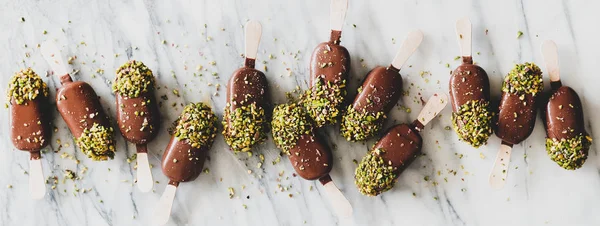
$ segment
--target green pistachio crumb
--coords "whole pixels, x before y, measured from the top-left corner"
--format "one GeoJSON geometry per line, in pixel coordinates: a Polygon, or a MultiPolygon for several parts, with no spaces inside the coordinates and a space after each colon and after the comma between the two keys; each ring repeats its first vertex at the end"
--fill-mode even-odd
{"type": "Polygon", "coordinates": [[[458,135],[460,139],[468,143],[474,147],[478,147],[486,144],[489,137],[492,133],[492,121],[493,113],[489,109],[489,101],[475,100],[473,101],[468,101],[459,107],[458,111],[452,113],[452,124],[455,131],[458,135]]]}
{"type": "Polygon", "coordinates": [[[223,122],[224,129],[222,133],[227,143],[233,151],[238,152],[240,151],[245,152],[249,152],[254,145],[262,143],[267,137],[266,133],[267,127],[267,123],[264,109],[255,103],[237,107],[233,112],[230,109],[230,104],[228,103],[225,109],[222,124],[223,122]],[[228,123],[227,118],[230,122],[228,123]]]}
{"type": "Polygon", "coordinates": [[[559,140],[555,138],[546,138],[546,146],[547,152],[551,159],[564,169],[570,170],[574,170],[582,167],[586,160],[588,156],[588,151],[592,141],[591,136],[578,135],[574,137],[569,139],[564,139],[559,140]]]}
{"type": "Polygon", "coordinates": [[[523,64],[516,64],[515,66],[509,73],[505,78],[503,83],[502,90],[504,92],[519,95],[530,94],[535,96],[540,93],[543,89],[542,71],[538,66],[533,63],[527,62],[523,64]]]}
{"type": "Polygon", "coordinates": [[[95,161],[103,161],[114,158],[115,148],[115,142],[113,136],[113,128],[109,126],[110,127],[105,127],[96,123],[95,122],[91,128],[86,128],[80,136],[80,137],[76,139],[76,142],[83,153],[90,158],[95,161]]]}
{"type": "Polygon", "coordinates": [[[363,141],[373,136],[381,130],[383,126],[383,122],[386,117],[383,112],[378,112],[374,114],[365,111],[361,111],[357,110],[352,106],[348,106],[347,112],[343,115],[341,123],[340,130],[341,134],[349,141],[363,141]]]}
{"type": "Polygon", "coordinates": [[[385,162],[381,155],[385,154],[384,149],[375,149],[365,156],[360,163],[355,172],[355,183],[362,194],[369,196],[376,196],[392,188],[398,175],[397,168],[390,165],[390,162],[385,162]]]}
{"type": "Polygon", "coordinates": [[[523,32],[522,31],[518,31],[517,34],[517,39],[519,39],[523,34],[523,32]]]}
{"type": "Polygon", "coordinates": [[[118,93],[124,97],[135,98],[141,94],[153,90],[155,87],[155,79],[151,70],[145,65],[140,61],[132,60],[122,65],[117,71],[117,75],[114,83],[112,88],[114,93],[118,93]]]}
{"type": "Polygon", "coordinates": [[[295,146],[300,136],[306,134],[310,134],[312,130],[312,126],[305,111],[297,104],[292,103],[290,104],[283,104],[276,106],[273,111],[272,130],[273,139],[276,145],[283,150],[284,153],[289,155],[289,151],[295,146]]]}
{"type": "Polygon", "coordinates": [[[13,99],[15,103],[20,105],[25,103],[26,101],[30,101],[36,99],[40,94],[44,98],[48,96],[48,89],[47,85],[43,81],[31,68],[27,68],[22,70],[18,72],[10,79],[9,83],[9,87],[7,93],[7,99],[9,103],[13,99]]]}
{"type": "Polygon", "coordinates": [[[308,114],[313,120],[318,128],[328,124],[334,124],[337,122],[337,118],[340,114],[340,109],[346,95],[345,80],[338,83],[325,82],[323,78],[318,78],[318,80],[314,86],[310,89],[305,91],[301,98],[300,102],[306,110],[308,114]]]}
{"type": "Polygon", "coordinates": [[[200,101],[199,103],[191,103],[186,105],[182,113],[176,121],[174,130],[173,128],[174,136],[179,140],[186,140],[193,148],[207,147],[211,146],[217,133],[217,118],[210,107],[200,101]]]}

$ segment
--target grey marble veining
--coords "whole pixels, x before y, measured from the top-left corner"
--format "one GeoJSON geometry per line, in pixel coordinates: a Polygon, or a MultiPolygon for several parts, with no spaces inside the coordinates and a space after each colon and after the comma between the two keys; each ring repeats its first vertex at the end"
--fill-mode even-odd
{"type": "MultiPolygon", "coordinates": [[[[474,60],[489,73],[493,98],[499,98],[502,78],[515,63],[532,61],[544,68],[539,46],[543,40],[552,39],[558,44],[562,82],[578,91],[584,106],[587,130],[595,140],[587,163],[578,171],[564,171],[548,158],[544,146],[545,131],[539,118],[533,133],[526,141],[514,147],[507,185],[503,190],[492,190],[488,184],[488,175],[500,143],[497,137],[490,138],[488,146],[476,149],[458,141],[453,131],[445,130],[450,124],[450,107],[444,110],[441,117],[431,122],[422,133],[424,156],[417,159],[400,177],[394,189],[375,198],[361,195],[354,185],[354,159],[360,160],[376,139],[361,143],[348,143],[339,134],[337,126],[322,131],[336,158],[331,176],[354,206],[354,225],[600,225],[600,188],[598,148],[600,125],[595,119],[600,108],[597,65],[600,60],[598,1],[433,1],[364,1],[350,0],[342,41],[351,54],[352,66],[349,94],[353,96],[367,72],[375,66],[389,64],[407,33],[414,29],[421,29],[425,36],[423,43],[401,71],[408,92],[390,114],[386,126],[414,120],[421,108],[421,98],[426,99],[435,92],[447,92],[449,72],[460,63],[453,58],[460,54],[453,27],[456,19],[468,15],[473,23],[473,44],[474,60]],[[517,40],[517,31],[525,34],[517,40]]],[[[243,64],[243,24],[249,19],[261,21],[263,28],[257,63],[259,70],[266,66],[273,102],[286,102],[285,92],[308,88],[308,66],[311,52],[316,45],[329,39],[329,1],[306,1],[138,1],[16,1],[0,0],[0,87],[5,94],[9,77],[21,68],[31,67],[42,76],[50,69],[41,56],[38,44],[50,39],[60,45],[64,57],[76,57],[70,68],[79,71],[73,78],[92,84],[111,119],[115,117],[114,97],[110,88],[117,68],[129,59],[141,60],[154,71],[160,88],[155,95],[168,97],[160,108],[163,119],[161,131],[149,147],[153,176],[158,182],[151,193],[141,193],[134,185],[135,175],[134,164],[125,160],[135,153],[135,146],[127,144],[117,132],[117,154],[114,160],[106,162],[91,162],[74,147],[71,133],[52,105],[53,123],[58,129],[42,157],[45,176],[58,176],[59,182],[55,190],[49,188],[44,200],[30,200],[28,192],[28,154],[14,149],[9,139],[9,109],[0,110],[0,182],[0,225],[148,225],[155,206],[167,182],[160,169],[160,159],[170,137],[166,129],[181,111],[183,104],[200,101],[208,103],[221,118],[225,104],[225,84],[231,73],[243,64]],[[77,172],[82,179],[62,182],[66,168],[77,172]],[[180,91],[180,97],[173,95],[173,88],[180,91]],[[81,191],[74,196],[75,185],[81,191]]],[[[222,137],[218,136],[205,165],[210,171],[194,181],[180,184],[169,225],[348,225],[336,217],[323,188],[319,184],[293,176],[293,169],[285,156],[278,165],[271,163],[280,155],[271,138],[254,151],[254,156],[236,155],[229,151],[222,137]],[[258,169],[259,153],[265,156],[264,165],[258,169]],[[229,199],[228,187],[235,188],[235,198],[229,199]]],[[[48,76],[43,79],[49,84],[52,96],[60,85],[57,76],[48,76]]]]}

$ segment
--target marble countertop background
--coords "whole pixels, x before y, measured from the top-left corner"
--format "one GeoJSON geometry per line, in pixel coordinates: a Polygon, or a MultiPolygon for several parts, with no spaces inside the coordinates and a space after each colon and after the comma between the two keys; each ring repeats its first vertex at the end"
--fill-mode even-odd
{"type": "MultiPolygon", "coordinates": [[[[459,141],[453,131],[444,129],[450,124],[450,107],[422,131],[425,156],[418,158],[400,177],[394,189],[376,198],[360,195],[353,182],[355,160],[360,160],[376,139],[361,143],[349,143],[340,136],[336,127],[325,128],[324,135],[336,158],[331,176],[354,206],[354,225],[600,225],[600,187],[598,147],[600,126],[596,112],[600,112],[598,65],[600,58],[598,1],[553,1],[541,0],[519,1],[386,1],[380,0],[364,1],[350,0],[341,43],[350,51],[352,62],[350,97],[370,69],[378,65],[388,65],[408,32],[420,28],[425,36],[423,43],[401,71],[408,92],[390,114],[386,126],[414,120],[421,108],[421,98],[426,99],[435,92],[447,92],[449,72],[460,63],[453,58],[460,54],[454,31],[455,20],[468,15],[473,22],[474,59],[490,76],[493,97],[499,98],[502,77],[517,63],[533,61],[545,70],[540,51],[542,40],[551,39],[557,43],[563,84],[571,86],[579,93],[584,106],[587,130],[595,140],[587,163],[577,171],[564,171],[547,157],[544,145],[545,132],[540,118],[530,138],[514,148],[508,182],[503,190],[492,190],[488,184],[488,175],[501,141],[494,136],[485,147],[475,149],[459,141]]],[[[256,67],[267,71],[273,101],[280,104],[286,101],[285,93],[307,88],[309,58],[314,47],[329,38],[329,1],[230,0],[216,1],[86,1],[64,0],[16,1],[0,0],[0,86],[4,94],[11,75],[22,68],[31,67],[42,76],[49,70],[37,46],[45,40],[55,40],[61,47],[63,56],[74,58],[71,67],[79,72],[73,78],[90,83],[99,95],[105,110],[115,117],[114,97],[110,88],[117,67],[131,59],[141,60],[153,70],[160,88],[155,95],[168,97],[160,108],[165,129],[179,115],[183,104],[200,101],[209,103],[221,118],[225,104],[225,84],[231,73],[243,64],[243,25],[248,19],[259,20],[264,28],[256,67]],[[173,89],[179,90],[180,96],[173,95],[173,89]]],[[[157,182],[152,193],[141,193],[134,185],[135,175],[134,164],[125,161],[135,153],[135,147],[117,134],[118,152],[114,160],[106,162],[91,162],[74,147],[71,133],[53,107],[55,132],[43,158],[45,177],[58,176],[58,185],[41,200],[30,200],[28,192],[28,154],[14,149],[9,139],[9,109],[0,110],[0,177],[0,225],[149,225],[154,208],[167,182],[160,169],[160,159],[169,139],[167,131],[163,129],[149,147],[153,175],[157,182]],[[65,170],[74,170],[81,179],[63,181],[65,170]]],[[[282,158],[280,163],[272,164],[280,154],[270,138],[249,157],[244,154],[236,155],[229,151],[222,137],[218,136],[205,166],[209,170],[194,181],[180,184],[169,225],[345,225],[336,216],[321,185],[295,176],[287,158],[282,158]],[[259,154],[264,154],[265,163],[258,169],[259,154]],[[229,197],[229,187],[235,190],[234,198],[229,197]]],[[[60,82],[56,76],[44,76],[53,96],[60,82]]]]}

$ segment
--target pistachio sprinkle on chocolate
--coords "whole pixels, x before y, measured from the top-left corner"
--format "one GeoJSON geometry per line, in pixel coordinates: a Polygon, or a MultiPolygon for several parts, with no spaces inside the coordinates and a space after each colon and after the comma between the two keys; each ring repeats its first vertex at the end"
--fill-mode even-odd
{"type": "Polygon", "coordinates": [[[329,82],[325,82],[323,78],[319,77],[315,85],[310,89],[306,90],[300,101],[304,108],[315,123],[317,127],[321,127],[327,124],[334,124],[337,122],[337,118],[340,114],[340,108],[346,94],[345,83],[345,79],[338,83],[329,82]]]}
{"type": "Polygon", "coordinates": [[[592,140],[590,136],[578,135],[572,138],[566,139],[546,138],[546,146],[547,152],[551,159],[564,169],[570,170],[574,170],[582,167],[586,160],[588,156],[588,151],[592,140]]]}
{"type": "Polygon", "coordinates": [[[105,127],[97,123],[94,123],[91,128],[86,128],[82,133],[76,140],[76,142],[83,153],[87,155],[90,158],[95,161],[103,161],[114,158],[115,151],[115,142],[113,136],[113,128],[109,126],[110,127],[105,127]]]}
{"type": "Polygon", "coordinates": [[[231,112],[229,102],[225,109],[224,117],[222,122],[224,126],[224,129],[222,133],[227,143],[234,152],[249,152],[253,146],[266,140],[266,132],[267,123],[265,119],[265,113],[263,108],[254,103],[237,107],[233,112],[231,112]],[[230,123],[226,122],[229,117],[230,123]]]}
{"type": "Polygon", "coordinates": [[[458,111],[452,113],[452,124],[455,131],[458,135],[460,139],[468,143],[474,147],[478,147],[486,144],[489,137],[492,133],[492,122],[493,113],[489,111],[489,102],[482,100],[470,100],[459,107],[458,111]]]}
{"type": "Polygon", "coordinates": [[[119,93],[122,97],[136,98],[141,94],[153,90],[155,87],[155,79],[151,70],[145,65],[139,61],[132,60],[124,64],[116,70],[117,75],[114,83],[112,88],[114,93],[119,93]]]}
{"type": "Polygon", "coordinates": [[[289,150],[296,146],[298,140],[301,135],[310,134],[312,130],[312,126],[305,111],[297,103],[293,103],[289,104],[282,104],[275,107],[273,111],[273,117],[271,125],[272,127],[272,133],[273,139],[277,147],[281,148],[285,154],[290,154],[289,150]]]}
{"type": "Polygon", "coordinates": [[[48,96],[48,89],[47,85],[43,81],[31,68],[26,68],[28,69],[23,69],[14,75],[9,82],[9,87],[7,93],[7,98],[9,102],[12,98],[15,103],[20,105],[25,103],[26,101],[30,101],[35,99],[39,96],[46,97],[48,96]]]}
{"type": "Polygon", "coordinates": [[[217,133],[217,118],[209,106],[201,102],[197,103],[191,103],[186,105],[182,113],[176,121],[174,131],[174,136],[179,140],[186,140],[193,148],[207,147],[211,146],[217,133]]]}
{"type": "Polygon", "coordinates": [[[385,154],[384,149],[375,149],[369,153],[362,159],[355,172],[355,183],[362,194],[369,196],[376,196],[384,192],[389,190],[394,186],[395,180],[398,176],[397,169],[391,165],[391,162],[385,162],[381,155],[385,154]]]}
{"type": "Polygon", "coordinates": [[[383,111],[381,111],[374,114],[364,111],[360,111],[349,105],[346,112],[342,118],[340,130],[341,134],[349,141],[362,141],[367,139],[373,136],[381,130],[383,126],[383,121],[386,117],[383,111]]]}
{"type": "Polygon", "coordinates": [[[505,78],[502,87],[502,91],[507,93],[519,95],[530,94],[535,96],[543,90],[543,86],[542,73],[541,69],[533,63],[527,62],[523,64],[516,64],[515,66],[509,73],[505,78]]]}

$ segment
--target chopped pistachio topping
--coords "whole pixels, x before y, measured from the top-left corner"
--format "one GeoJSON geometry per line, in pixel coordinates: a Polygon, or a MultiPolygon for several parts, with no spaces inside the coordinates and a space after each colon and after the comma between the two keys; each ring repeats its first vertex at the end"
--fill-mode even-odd
{"type": "Polygon", "coordinates": [[[580,168],[585,162],[588,156],[588,151],[592,140],[590,136],[579,135],[569,139],[563,139],[559,140],[555,138],[546,138],[546,146],[547,152],[551,159],[564,169],[570,170],[574,170],[580,168]]]}
{"type": "Polygon", "coordinates": [[[298,140],[301,135],[308,134],[312,131],[312,126],[308,118],[307,113],[297,104],[293,103],[291,104],[283,104],[276,106],[273,111],[272,130],[273,139],[276,145],[283,150],[283,152],[289,155],[289,150],[295,147],[298,140]]]}
{"type": "Polygon", "coordinates": [[[389,190],[394,186],[395,180],[398,176],[396,167],[391,166],[391,162],[385,162],[381,156],[381,155],[386,153],[383,149],[375,149],[366,155],[359,164],[355,172],[355,183],[362,194],[369,196],[375,196],[389,190]]]}
{"type": "Polygon", "coordinates": [[[458,135],[460,139],[468,143],[474,147],[478,147],[486,144],[489,137],[492,133],[491,120],[492,122],[493,113],[489,111],[489,101],[475,100],[473,101],[468,101],[459,107],[458,111],[452,113],[452,124],[455,131],[458,135]]]}
{"type": "Polygon", "coordinates": [[[543,86],[542,73],[541,69],[533,63],[527,62],[523,64],[516,64],[515,66],[509,73],[505,78],[503,84],[502,91],[505,92],[518,95],[531,94],[535,96],[543,90],[543,86]]]}
{"type": "Polygon", "coordinates": [[[311,89],[306,90],[301,99],[301,103],[315,123],[317,127],[321,127],[327,124],[335,124],[340,113],[340,108],[346,94],[345,83],[345,79],[339,83],[325,82],[322,77],[318,79],[316,83],[311,89]]]}
{"type": "Polygon", "coordinates": [[[193,148],[206,147],[210,147],[212,144],[217,133],[217,117],[206,104],[200,102],[198,103],[191,103],[186,105],[182,113],[176,121],[176,125],[174,129],[174,136],[179,140],[186,140],[193,148]]]}
{"type": "Polygon", "coordinates": [[[113,128],[109,126],[110,127],[105,127],[95,122],[91,128],[86,128],[81,135],[76,141],[82,152],[90,158],[95,161],[103,161],[114,158],[115,148],[115,142],[113,136],[113,128]]]}
{"type": "Polygon", "coordinates": [[[386,117],[384,112],[378,112],[374,114],[364,111],[357,111],[353,106],[348,106],[346,113],[342,118],[340,130],[341,134],[349,141],[362,141],[367,139],[373,136],[381,130],[383,126],[383,121],[386,117]]]}
{"type": "Polygon", "coordinates": [[[145,65],[139,61],[132,60],[122,65],[117,71],[117,75],[115,79],[115,82],[112,87],[113,91],[125,97],[134,98],[138,97],[141,94],[149,91],[155,89],[155,79],[151,70],[145,65]]]}
{"type": "Polygon", "coordinates": [[[266,134],[267,124],[264,109],[255,103],[250,103],[252,104],[237,107],[232,113],[228,103],[225,109],[224,118],[222,122],[225,128],[222,133],[227,143],[233,151],[237,152],[241,151],[246,152],[250,151],[252,147],[256,144],[262,143],[266,138],[266,134]],[[227,118],[231,121],[228,125],[227,118]]]}
{"type": "Polygon", "coordinates": [[[9,87],[7,92],[7,96],[9,103],[11,99],[14,99],[15,103],[20,105],[28,101],[36,99],[40,94],[44,97],[48,97],[48,90],[47,85],[43,81],[31,68],[27,68],[22,70],[18,72],[13,76],[9,82],[9,87]]]}

